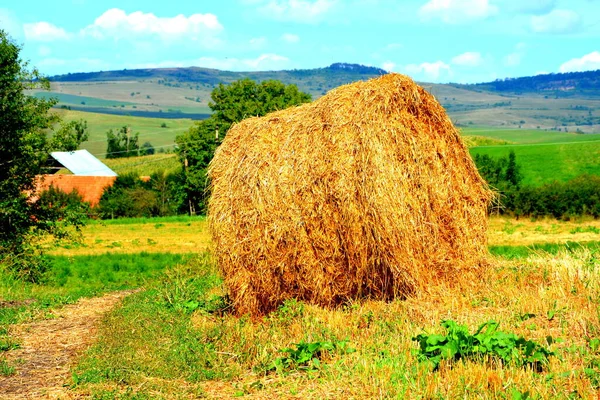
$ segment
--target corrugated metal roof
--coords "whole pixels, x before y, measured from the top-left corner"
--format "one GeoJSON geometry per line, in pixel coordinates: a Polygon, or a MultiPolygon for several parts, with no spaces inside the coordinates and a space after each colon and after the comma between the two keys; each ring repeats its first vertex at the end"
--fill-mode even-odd
{"type": "Polygon", "coordinates": [[[51,156],[75,175],[84,176],[117,176],[117,174],[86,150],[79,150],[71,152],[52,152],[51,156]]]}

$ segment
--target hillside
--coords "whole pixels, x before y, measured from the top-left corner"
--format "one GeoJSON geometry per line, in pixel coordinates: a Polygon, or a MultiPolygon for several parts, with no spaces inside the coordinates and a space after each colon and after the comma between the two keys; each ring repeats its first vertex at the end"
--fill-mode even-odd
{"type": "MultiPolygon", "coordinates": [[[[311,94],[316,99],[335,87],[355,81],[368,79],[387,73],[382,69],[354,64],[336,63],[327,67],[303,70],[247,72],[235,72],[195,67],[185,68],[142,69],[69,74],[51,77],[52,88],[51,92],[34,92],[36,96],[53,96],[58,98],[61,106],[80,111],[147,117],[204,119],[211,113],[209,105],[211,91],[220,83],[226,84],[238,79],[247,78],[259,81],[274,79],[290,84],[295,84],[303,91],[311,94]]],[[[469,127],[486,126],[591,133],[600,133],[600,71],[576,73],[540,75],[469,85],[420,83],[441,102],[456,125],[469,127]]]]}
{"type": "Polygon", "coordinates": [[[229,83],[239,79],[248,78],[259,82],[272,79],[297,85],[301,90],[311,94],[315,98],[324,94],[327,90],[341,85],[382,75],[388,73],[383,69],[355,64],[341,63],[335,63],[325,68],[297,70],[247,72],[222,71],[214,69],[196,67],[180,68],[141,69],[84,73],[75,73],[51,77],[50,81],[58,83],[73,82],[139,81],[145,82],[152,81],[168,87],[180,88],[191,87],[213,87],[221,83],[229,83]]]}
{"type": "Polygon", "coordinates": [[[534,76],[514,78],[509,78],[486,83],[480,83],[472,85],[461,85],[462,88],[480,90],[484,90],[501,93],[508,93],[519,94],[530,93],[550,95],[557,97],[584,96],[600,97],[600,70],[592,71],[544,74],[534,76]]]}

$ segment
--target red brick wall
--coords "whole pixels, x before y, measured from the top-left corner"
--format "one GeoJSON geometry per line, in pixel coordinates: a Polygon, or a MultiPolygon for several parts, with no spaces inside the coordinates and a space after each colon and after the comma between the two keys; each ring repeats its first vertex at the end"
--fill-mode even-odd
{"type": "Polygon", "coordinates": [[[67,175],[46,175],[39,177],[41,181],[38,181],[38,191],[42,191],[49,188],[51,185],[68,193],[76,189],[83,198],[83,200],[89,202],[93,206],[97,205],[105,188],[112,185],[117,177],[111,176],[89,176],[67,175]]]}

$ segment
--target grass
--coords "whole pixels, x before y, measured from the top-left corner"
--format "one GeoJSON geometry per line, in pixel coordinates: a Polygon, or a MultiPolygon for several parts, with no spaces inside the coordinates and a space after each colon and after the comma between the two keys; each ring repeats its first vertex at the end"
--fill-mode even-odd
{"type": "Polygon", "coordinates": [[[484,147],[474,147],[470,149],[471,155],[484,154],[497,158],[507,156],[510,151],[515,152],[517,162],[521,167],[523,178],[522,184],[535,186],[554,181],[567,181],[583,174],[600,175],[600,140],[590,142],[554,144],[511,145],[484,147]]]}
{"type": "Polygon", "coordinates": [[[204,217],[197,217],[175,216],[176,217],[153,218],[138,218],[90,221],[88,225],[83,228],[83,239],[80,243],[63,245],[59,247],[53,246],[49,252],[54,255],[70,256],[81,255],[100,255],[107,252],[123,254],[137,254],[142,252],[153,253],[171,253],[184,254],[201,252],[210,248],[211,244],[207,225],[204,217]]]}
{"type": "Polygon", "coordinates": [[[600,387],[600,354],[596,340],[600,333],[596,300],[600,294],[600,283],[597,272],[600,266],[598,250],[582,249],[573,253],[540,254],[513,261],[502,261],[469,290],[459,291],[433,287],[427,295],[391,302],[357,301],[335,310],[329,310],[294,301],[287,302],[277,311],[259,320],[234,317],[221,305],[226,304],[222,283],[208,255],[203,255],[186,264],[168,270],[145,291],[129,296],[122,307],[107,316],[99,332],[99,341],[83,357],[74,371],[72,384],[76,393],[104,396],[129,393],[144,398],[165,398],[254,396],[264,398],[503,398],[528,393],[531,398],[592,398],[600,387]],[[451,318],[471,332],[490,319],[498,321],[509,336],[513,334],[544,345],[555,355],[543,371],[486,359],[442,360],[436,370],[419,360],[418,349],[412,338],[424,332],[441,333],[439,322],[451,318]],[[284,356],[300,358],[295,352],[316,342],[330,350],[315,356],[317,363],[302,364],[290,362],[288,367],[278,372],[270,367],[284,356]],[[337,343],[346,343],[353,351],[333,351],[337,343]],[[199,304],[195,309],[185,305],[191,302],[199,304]]]}
{"type": "Polygon", "coordinates": [[[83,297],[98,296],[106,292],[137,288],[156,278],[159,272],[165,268],[184,261],[187,257],[180,254],[142,252],[137,254],[111,254],[68,256],[48,256],[51,267],[44,275],[42,284],[37,285],[14,279],[8,272],[0,269],[0,354],[19,346],[8,334],[10,325],[50,317],[49,311],[53,308],[72,303],[83,297]]]}
{"type": "Polygon", "coordinates": [[[155,154],[153,155],[124,158],[109,159],[103,160],[106,165],[119,175],[134,172],[141,176],[145,175],[149,176],[156,172],[163,171],[169,173],[173,173],[181,169],[181,164],[175,154],[155,154]]]}
{"type": "MultiPolygon", "coordinates": [[[[83,236],[82,242],[78,244],[66,244],[50,249],[51,254],[69,256],[103,254],[107,252],[123,254],[134,254],[142,252],[155,253],[171,252],[180,254],[199,253],[211,248],[211,242],[206,219],[201,216],[172,216],[159,218],[127,218],[111,220],[90,220],[82,230],[83,236]]],[[[600,220],[586,219],[571,221],[513,219],[501,217],[493,217],[489,219],[488,243],[492,248],[500,246],[531,248],[541,244],[582,243],[600,241],[600,220]]]]}
{"type": "Polygon", "coordinates": [[[8,325],[48,317],[51,308],[108,291],[142,286],[144,290],[133,294],[103,320],[97,342],[72,370],[71,391],[83,397],[141,399],[248,396],[277,398],[511,398],[528,393],[531,398],[554,398],[591,397],[600,387],[600,324],[598,311],[600,254],[600,221],[585,219],[577,221],[490,219],[490,250],[497,260],[479,283],[468,282],[469,290],[444,287],[432,288],[429,294],[391,302],[355,301],[333,311],[291,300],[267,317],[257,320],[233,316],[221,277],[209,254],[200,249],[210,247],[205,218],[180,216],[155,219],[141,218],[90,222],[84,229],[84,245],[56,249],[51,257],[53,266],[43,285],[34,286],[4,278],[0,282],[0,298],[12,305],[0,308],[0,349],[8,350],[19,345],[6,334],[8,325]],[[492,319],[501,324],[501,331],[545,346],[556,355],[542,372],[530,367],[523,368],[493,359],[467,357],[458,361],[441,360],[435,371],[418,357],[418,344],[411,339],[421,334],[433,335],[444,334],[439,322],[451,319],[471,332],[492,319]],[[190,258],[164,253],[168,250],[198,254],[190,258]],[[143,237],[154,240],[153,246],[141,241],[143,237]],[[580,243],[573,243],[581,238],[597,238],[580,243]]]}
{"type": "MultiPolygon", "coordinates": [[[[156,152],[161,148],[172,151],[176,136],[183,133],[192,126],[193,122],[191,119],[174,119],[152,118],[113,115],[66,110],[55,110],[66,122],[74,120],[84,119],[88,122],[89,136],[89,140],[83,143],[81,147],[100,158],[104,158],[107,149],[106,132],[110,129],[117,129],[123,126],[130,126],[133,133],[139,132],[139,144],[141,145],[148,141],[155,147],[156,152]],[[162,124],[166,124],[166,128],[161,127],[162,124]]],[[[156,156],[163,156],[160,153],[156,156]]]]}

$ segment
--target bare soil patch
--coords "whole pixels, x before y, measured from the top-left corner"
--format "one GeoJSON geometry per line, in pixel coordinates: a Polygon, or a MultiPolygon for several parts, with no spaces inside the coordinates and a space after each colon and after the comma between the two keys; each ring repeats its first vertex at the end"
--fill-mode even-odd
{"type": "Polygon", "coordinates": [[[5,353],[5,358],[8,363],[16,367],[16,374],[6,377],[0,377],[0,399],[54,399],[77,398],[76,394],[69,393],[67,385],[70,375],[70,370],[76,359],[96,338],[96,328],[99,320],[125,297],[134,292],[130,290],[110,293],[101,297],[81,299],[76,303],[54,311],[55,318],[37,322],[15,326],[10,334],[21,343],[20,348],[5,353]]]}

